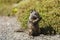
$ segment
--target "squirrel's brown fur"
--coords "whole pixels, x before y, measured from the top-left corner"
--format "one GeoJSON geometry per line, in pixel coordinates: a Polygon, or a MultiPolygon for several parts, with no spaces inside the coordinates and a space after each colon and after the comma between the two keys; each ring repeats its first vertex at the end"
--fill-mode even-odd
{"type": "Polygon", "coordinates": [[[41,19],[40,15],[39,14],[39,13],[34,10],[32,10],[32,13],[31,11],[28,22],[27,26],[28,24],[28,29],[29,35],[31,35],[35,36],[39,34],[40,33],[40,29],[38,23],[41,19]]]}

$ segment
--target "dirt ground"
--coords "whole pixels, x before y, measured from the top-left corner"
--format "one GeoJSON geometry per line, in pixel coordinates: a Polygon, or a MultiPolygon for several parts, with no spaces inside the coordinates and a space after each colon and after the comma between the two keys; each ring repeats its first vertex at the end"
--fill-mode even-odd
{"type": "Polygon", "coordinates": [[[16,17],[12,17],[0,16],[0,40],[60,40],[60,35],[56,35],[52,36],[42,35],[42,34],[39,36],[37,36],[33,38],[31,37],[27,34],[23,32],[15,32],[13,31],[21,27],[18,23],[17,20],[17,18],[16,17]]]}

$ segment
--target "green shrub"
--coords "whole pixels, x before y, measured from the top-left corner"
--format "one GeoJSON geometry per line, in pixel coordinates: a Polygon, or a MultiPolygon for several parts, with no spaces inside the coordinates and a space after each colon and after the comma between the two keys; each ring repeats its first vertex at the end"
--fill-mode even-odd
{"type": "Polygon", "coordinates": [[[5,0],[4,2],[3,0],[0,0],[0,3],[1,5],[0,5],[0,16],[2,14],[10,16],[9,15],[16,15],[18,17],[18,21],[21,22],[21,24],[23,28],[27,28],[27,22],[29,17],[29,14],[31,9],[36,9],[36,11],[38,11],[40,15],[42,17],[42,20],[39,22],[40,27],[44,27],[48,25],[51,25],[57,32],[60,33],[60,0],[23,0],[19,2],[19,0],[5,0]],[[18,3],[18,6],[17,7],[12,7],[10,4],[18,3]],[[4,4],[3,6],[2,4],[4,4]],[[19,3],[18,2],[19,2],[19,3]],[[7,4],[8,4],[8,5],[7,4]],[[19,10],[19,11],[18,10],[19,10]],[[18,11],[18,12],[17,12],[18,11]]]}
{"type": "Polygon", "coordinates": [[[20,2],[17,8],[19,9],[18,14],[17,12],[18,21],[21,22],[22,27],[25,28],[27,27],[27,23],[29,16],[30,10],[32,9],[36,9],[36,11],[38,11],[40,15],[42,18],[42,19],[39,23],[40,27],[45,27],[45,26],[50,24],[56,31],[60,33],[60,29],[59,31],[60,27],[60,7],[59,3],[60,5],[60,0],[24,0],[20,2]]]}

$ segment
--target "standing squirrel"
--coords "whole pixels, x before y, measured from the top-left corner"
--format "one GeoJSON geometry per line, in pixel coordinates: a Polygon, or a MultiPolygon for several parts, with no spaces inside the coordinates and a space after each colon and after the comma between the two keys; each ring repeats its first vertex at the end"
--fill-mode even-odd
{"type": "Polygon", "coordinates": [[[28,25],[27,23],[28,27],[28,31],[30,36],[32,35],[35,36],[39,35],[40,31],[40,29],[38,23],[41,19],[40,15],[39,14],[36,10],[32,10],[30,13],[29,20],[28,21],[28,25]]]}

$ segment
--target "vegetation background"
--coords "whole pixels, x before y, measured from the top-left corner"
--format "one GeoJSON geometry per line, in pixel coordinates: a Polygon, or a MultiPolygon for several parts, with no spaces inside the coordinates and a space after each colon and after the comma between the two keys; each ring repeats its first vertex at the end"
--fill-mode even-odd
{"type": "Polygon", "coordinates": [[[60,0],[0,0],[0,15],[4,16],[2,15],[9,16],[16,16],[17,17],[19,22],[21,22],[21,24],[23,28],[27,28],[27,23],[29,16],[30,10],[32,9],[36,9],[36,11],[38,11],[40,15],[42,18],[42,19],[39,23],[40,27],[45,27],[51,25],[51,27],[53,27],[57,33],[60,33],[60,0]]]}

